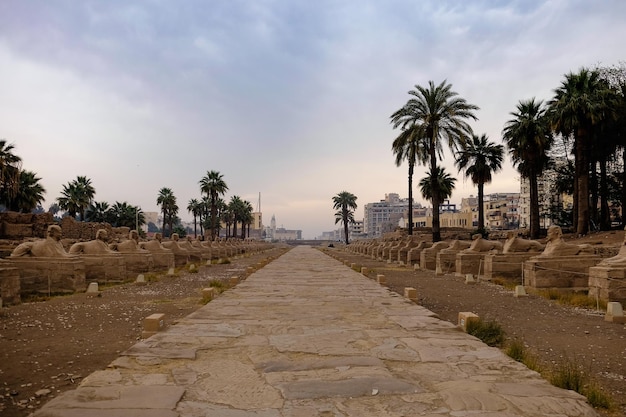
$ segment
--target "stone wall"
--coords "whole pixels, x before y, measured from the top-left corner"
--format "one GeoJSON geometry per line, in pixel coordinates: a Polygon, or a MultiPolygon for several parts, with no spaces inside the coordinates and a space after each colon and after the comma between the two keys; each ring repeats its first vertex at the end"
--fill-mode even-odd
{"type": "Polygon", "coordinates": [[[20,240],[30,238],[45,238],[46,232],[48,226],[55,223],[51,213],[33,214],[29,213],[3,212],[0,215],[0,239],[15,240],[20,240]]]}

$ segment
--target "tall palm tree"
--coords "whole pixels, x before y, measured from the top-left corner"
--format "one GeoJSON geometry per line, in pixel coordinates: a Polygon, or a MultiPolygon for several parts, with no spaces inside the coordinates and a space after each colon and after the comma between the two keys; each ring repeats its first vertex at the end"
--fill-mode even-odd
{"type": "Polygon", "coordinates": [[[170,188],[164,187],[159,190],[159,193],[157,199],[157,205],[161,205],[161,210],[163,217],[163,225],[162,229],[164,237],[171,235],[173,226],[173,219],[177,213],[178,207],[176,204],[176,198],[170,188]],[[169,225],[169,233],[166,234],[166,225],[169,225]]]}
{"type": "Polygon", "coordinates": [[[193,217],[194,229],[194,237],[197,237],[197,220],[198,216],[201,216],[201,204],[198,199],[193,198],[195,199],[190,199],[187,206],[187,211],[191,213],[192,213],[193,217]]]}
{"type": "Polygon", "coordinates": [[[413,235],[413,182],[414,168],[417,163],[427,163],[428,157],[425,148],[421,130],[421,126],[415,124],[413,119],[398,118],[398,120],[394,120],[392,115],[392,121],[394,129],[401,126],[401,132],[392,143],[392,150],[395,156],[395,164],[399,167],[405,159],[408,163],[408,198],[409,202],[408,211],[408,234],[413,235]]]}
{"type": "Polygon", "coordinates": [[[208,171],[206,176],[199,181],[201,192],[207,194],[210,199],[210,215],[211,239],[214,240],[216,235],[216,231],[219,227],[218,214],[217,216],[218,206],[218,202],[219,196],[225,194],[228,189],[228,187],[221,174],[217,171],[208,171]]]}
{"type": "Polygon", "coordinates": [[[435,167],[435,175],[432,175],[433,170],[427,172],[425,177],[420,180],[418,185],[420,189],[422,197],[428,200],[431,200],[435,194],[439,195],[443,200],[447,199],[451,196],[455,186],[456,179],[446,172],[444,167],[435,167]]]}
{"type": "Polygon", "coordinates": [[[483,134],[481,136],[473,135],[471,140],[466,141],[460,150],[455,156],[455,162],[459,170],[464,170],[465,176],[471,178],[472,182],[478,187],[478,228],[481,233],[484,232],[484,184],[490,183],[492,179],[492,174],[502,169],[503,155],[503,146],[489,141],[487,135],[483,134]]]}
{"type": "Polygon", "coordinates": [[[241,240],[245,239],[246,235],[246,231],[249,237],[250,226],[254,220],[253,212],[254,208],[250,202],[246,200],[247,201],[243,201],[243,209],[244,207],[242,218],[242,225],[241,240]]]}
{"type": "Polygon", "coordinates": [[[16,196],[18,192],[20,183],[21,162],[21,158],[13,153],[14,149],[14,144],[8,144],[6,140],[2,139],[0,142],[0,204],[9,205],[12,198],[16,196]]]}
{"type": "MultiPolygon", "coordinates": [[[[393,126],[403,126],[415,131],[416,138],[423,138],[422,144],[427,155],[430,172],[437,173],[438,161],[443,155],[443,148],[442,141],[445,140],[448,148],[453,151],[465,142],[472,134],[472,130],[466,120],[477,120],[474,111],[480,107],[469,103],[452,90],[452,85],[445,80],[437,86],[431,80],[427,88],[415,84],[415,89],[408,92],[413,97],[400,109],[391,115],[393,126]]],[[[433,213],[433,224],[432,231],[434,242],[441,240],[439,216],[439,207],[443,198],[438,192],[436,176],[431,176],[431,182],[433,213]]]]}
{"type": "Polygon", "coordinates": [[[84,222],[85,216],[85,212],[93,200],[95,193],[95,189],[92,184],[90,179],[85,176],[78,176],[74,181],[76,187],[79,195],[80,196],[78,204],[78,211],[80,215],[80,220],[84,222]]]}
{"type": "Polygon", "coordinates": [[[601,79],[598,71],[583,68],[577,73],[567,73],[560,87],[554,90],[554,98],[549,102],[551,123],[554,131],[566,137],[574,137],[575,171],[576,176],[574,202],[576,233],[585,235],[589,229],[590,214],[589,207],[589,189],[590,143],[595,129],[607,116],[612,111],[607,99],[610,93],[607,83],[601,79]]]}
{"type": "Polygon", "coordinates": [[[354,194],[346,191],[342,191],[333,197],[333,208],[336,210],[335,215],[335,224],[341,221],[343,223],[345,240],[346,245],[349,244],[349,232],[348,228],[350,223],[355,224],[354,215],[354,211],[358,207],[356,202],[357,198],[354,194]]]}
{"type": "Polygon", "coordinates": [[[108,217],[113,227],[128,227],[132,229],[138,228],[145,224],[145,216],[140,207],[131,205],[126,202],[121,203],[116,201],[108,210],[108,217]]]}
{"type": "Polygon", "coordinates": [[[246,208],[243,200],[238,196],[232,196],[230,201],[227,207],[228,212],[232,215],[232,219],[233,229],[232,236],[237,236],[237,226],[238,222],[242,222],[242,229],[244,228],[243,221],[245,214],[245,210],[246,208]]]}
{"type": "Polygon", "coordinates": [[[83,201],[79,190],[74,182],[71,182],[63,186],[63,188],[61,192],[61,196],[57,198],[58,205],[60,209],[66,212],[69,217],[75,218],[80,209],[81,202],[83,201]]]}
{"type": "Polygon", "coordinates": [[[110,207],[109,202],[100,202],[94,201],[89,207],[86,212],[86,217],[87,221],[92,222],[106,222],[110,223],[109,215],[108,214],[110,207]]]}
{"type": "Polygon", "coordinates": [[[539,213],[539,199],[537,179],[541,176],[548,162],[547,152],[549,151],[553,141],[552,134],[543,101],[533,98],[529,100],[522,100],[518,103],[516,111],[509,113],[514,117],[506,122],[503,132],[503,139],[510,152],[512,162],[522,177],[529,181],[530,195],[530,235],[531,239],[538,239],[540,230],[539,213]]]}
{"type": "Polygon", "coordinates": [[[19,188],[17,193],[11,200],[9,206],[10,210],[19,212],[28,213],[35,209],[44,199],[45,189],[39,182],[41,179],[36,176],[36,173],[24,170],[20,172],[19,188]]]}

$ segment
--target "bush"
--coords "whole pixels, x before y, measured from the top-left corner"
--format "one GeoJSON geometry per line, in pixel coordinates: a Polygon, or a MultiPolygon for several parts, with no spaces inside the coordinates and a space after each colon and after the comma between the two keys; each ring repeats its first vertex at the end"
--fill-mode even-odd
{"type": "Polygon", "coordinates": [[[505,333],[500,324],[494,321],[485,322],[481,320],[467,322],[467,333],[472,335],[478,338],[489,346],[496,347],[500,347],[503,345],[505,338],[505,333]]]}

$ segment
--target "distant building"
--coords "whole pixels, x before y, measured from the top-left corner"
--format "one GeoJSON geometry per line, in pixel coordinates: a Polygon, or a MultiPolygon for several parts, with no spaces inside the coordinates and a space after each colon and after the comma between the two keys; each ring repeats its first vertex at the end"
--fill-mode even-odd
{"type": "Polygon", "coordinates": [[[369,203],[365,204],[364,209],[363,232],[370,238],[376,238],[381,236],[386,233],[394,231],[400,220],[408,209],[409,199],[400,199],[399,195],[395,193],[390,193],[385,195],[385,199],[375,203],[369,203]]]}
{"type": "Polygon", "coordinates": [[[297,240],[302,240],[302,230],[289,230],[282,227],[276,227],[276,220],[273,214],[269,227],[265,228],[265,238],[268,240],[282,241],[297,240]]]}
{"type": "MultiPolygon", "coordinates": [[[[572,208],[572,202],[571,197],[558,192],[556,185],[558,175],[555,169],[546,169],[541,177],[537,177],[539,201],[539,218],[540,228],[545,229],[556,223],[554,219],[558,218],[562,210],[572,208]]],[[[519,228],[530,228],[530,185],[528,179],[522,177],[520,183],[519,212],[519,228]]],[[[568,163],[563,159],[555,161],[556,167],[568,163]]]]}

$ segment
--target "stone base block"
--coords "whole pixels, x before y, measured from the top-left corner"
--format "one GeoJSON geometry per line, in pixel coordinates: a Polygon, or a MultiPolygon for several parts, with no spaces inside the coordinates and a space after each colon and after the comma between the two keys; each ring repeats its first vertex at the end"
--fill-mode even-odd
{"type": "Polygon", "coordinates": [[[112,253],[114,254],[91,255],[81,255],[80,257],[84,260],[85,266],[85,276],[87,281],[95,281],[102,284],[106,283],[123,282],[127,280],[125,259],[124,256],[119,253],[112,253]]]}
{"type": "Polygon", "coordinates": [[[473,253],[460,252],[456,254],[455,261],[455,268],[457,277],[464,277],[468,274],[471,274],[477,276],[484,272],[483,261],[487,253],[479,253],[481,252],[473,253]]]}
{"type": "Polygon", "coordinates": [[[531,253],[523,252],[521,253],[493,254],[486,254],[483,263],[485,281],[486,280],[492,280],[495,278],[502,278],[515,281],[521,283],[523,272],[523,264],[532,257],[537,255],[537,253],[531,253]]]}
{"type": "Polygon", "coordinates": [[[536,289],[547,288],[552,288],[568,290],[589,290],[589,269],[601,261],[600,256],[590,255],[582,255],[580,256],[546,257],[535,257],[528,260],[524,263],[524,273],[525,285],[536,289]]]}
{"type": "Polygon", "coordinates": [[[424,269],[435,270],[436,268],[437,258],[436,258],[438,251],[429,249],[424,249],[420,254],[420,267],[424,269]]]}
{"type": "Polygon", "coordinates": [[[378,284],[382,285],[386,285],[386,279],[385,275],[377,275],[377,280],[378,284]]]}
{"type": "Polygon", "coordinates": [[[458,326],[462,328],[463,331],[467,331],[467,327],[470,322],[475,321],[473,322],[478,321],[480,320],[479,316],[474,313],[470,312],[459,312],[458,315],[458,326]]]}
{"type": "Polygon", "coordinates": [[[593,298],[597,298],[607,302],[612,301],[626,303],[626,268],[617,268],[598,266],[589,268],[589,296],[593,298]]]}
{"type": "Polygon", "coordinates": [[[85,264],[82,258],[76,257],[66,257],[62,258],[52,257],[17,257],[4,260],[1,262],[8,267],[16,268],[19,272],[20,276],[20,292],[21,296],[32,294],[66,294],[86,291],[85,264]]]}
{"type": "Polygon", "coordinates": [[[239,277],[234,276],[230,278],[229,281],[230,286],[236,286],[239,282],[240,281],[239,277]]]}
{"type": "Polygon", "coordinates": [[[435,270],[437,275],[440,275],[450,273],[454,273],[456,266],[456,258],[458,251],[450,251],[442,250],[436,254],[436,266],[435,270]]]}
{"type": "Polygon", "coordinates": [[[625,317],[621,303],[617,302],[609,302],[607,305],[607,311],[605,317],[605,321],[613,322],[618,323],[626,323],[626,315],[625,317]]]}
{"type": "Polygon", "coordinates": [[[0,302],[4,305],[16,305],[21,303],[20,290],[20,276],[18,268],[4,267],[0,267],[0,302]]]}
{"type": "Polygon", "coordinates": [[[135,279],[136,275],[152,272],[154,269],[154,259],[152,253],[138,252],[120,252],[124,260],[126,268],[126,278],[129,280],[135,279]]]}
{"type": "Polygon", "coordinates": [[[368,268],[366,267],[361,267],[361,271],[360,271],[362,275],[366,275],[367,277],[368,272],[368,268]]]}
{"type": "Polygon", "coordinates": [[[207,288],[203,288],[202,291],[202,295],[203,299],[209,300],[209,301],[213,299],[215,296],[215,290],[213,287],[209,287],[207,288]]]}

